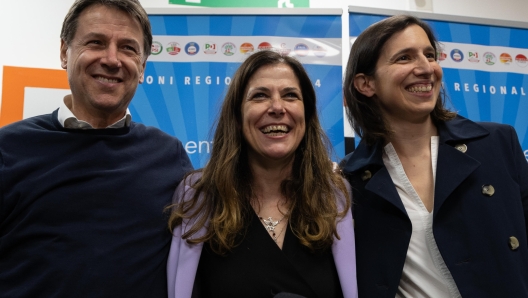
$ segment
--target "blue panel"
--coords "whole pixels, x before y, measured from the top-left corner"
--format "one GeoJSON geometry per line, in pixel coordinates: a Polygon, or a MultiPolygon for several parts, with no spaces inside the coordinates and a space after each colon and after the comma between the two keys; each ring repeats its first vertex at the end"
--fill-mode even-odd
{"type": "Polygon", "coordinates": [[[386,18],[386,16],[376,15],[367,15],[351,13],[349,17],[349,32],[350,36],[357,36],[372,24],[373,24],[386,18]]]}
{"type": "Polygon", "coordinates": [[[428,21],[437,37],[439,41],[448,41],[446,42],[452,41],[452,38],[451,31],[449,28],[449,22],[437,21],[428,21]]]}
{"type": "Polygon", "coordinates": [[[510,46],[516,48],[522,48],[527,49],[528,47],[528,37],[527,39],[528,34],[528,30],[526,29],[511,29],[510,38],[510,46]]]}
{"type": "Polygon", "coordinates": [[[237,17],[233,17],[231,28],[231,33],[228,35],[237,36],[250,36],[252,35],[256,17],[254,16],[235,16],[237,17]]]}
{"type": "Polygon", "coordinates": [[[472,44],[483,45],[489,45],[490,43],[490,27],[486,26],[476,25],[472,25],[474,26],[469,26],[469,30],[471,37],[471,42],[472,44]]]}
{"type": "Polygon", "coordinates": [[[210,35],[217,36],[227,36],[231,35],[231,30],[232,26],[233,18],[232,16],[216,16],[211,18],[209,31],[210,35]]]}
{"type": "Polygon", "coordinates": [[[304,20],[299,17],[299,20],[297,20],[302,27],[299,27],[299,35],[302,37],[310,37],[333,38],[342,38],[341,27],[342,29],[341,20],[341,16],[329,17],[318,17],[318,21],[314,21],[312,18],[304,17],[304,20]]]}
{"type": "MultiPolygon", "coordinates": [[[[182,36],[188,35],[188,25],[187,27],[186,17],[182,16],[178,16],[166,17],[164,16],[162,17],[165,21],[165,34],[168,35],[184,35],[182,36]]],[[[153,34],[161,35],[165,35],[162,33],[158,33],[157,34],[158,30],[153,28],[153,34]]]]}
{"type": "Polygon", "coordinates": [[[163,35],[167,34],[166,30],[165,19],[164,17],[160,16],[150,16],[149,18],[151,25],[152,34],[155,35],[163,35]]]}
{"type": "Polygon", "coordinates": [[[187,20],[188,31],[188,35],[209,35],[209,23],[210,17],[208,16],[194,16],[192,17],[188,17],[187,20]]]}

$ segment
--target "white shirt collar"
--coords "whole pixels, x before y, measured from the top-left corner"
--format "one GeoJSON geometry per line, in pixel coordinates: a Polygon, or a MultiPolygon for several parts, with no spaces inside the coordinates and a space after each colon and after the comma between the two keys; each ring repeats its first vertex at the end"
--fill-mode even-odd
{"type": "MultiPolygon", "coordinates": [[[[65,104],[62,100],[59,108],[57,117],[59,122],[64,128],[75,129],[94,129],[94,127],[89,123],[85,121],[78,119],[65,104]]],[[[116,122],[105,128],[121,128],[130,126],[131,119],[131,115],[129,109],[127,108],[125,116],[116,122]]]]}

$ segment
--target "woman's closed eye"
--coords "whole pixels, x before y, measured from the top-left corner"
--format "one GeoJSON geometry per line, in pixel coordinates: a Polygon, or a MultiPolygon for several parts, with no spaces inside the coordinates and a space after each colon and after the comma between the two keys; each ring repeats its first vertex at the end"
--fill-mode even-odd
{"type": "Polygon", "coordinates": [[[251,97],[252,100],[264,100],[270,97],[265,93],[263,92],[258,92],[254,94],[251,97]]]}
{"type": "Polygon", "coordinates": [[[300,98],[300,97],[297,93],[293,92],[289,92],[285,94],[282,97],[286,100],[295,100],[300,98]]]}

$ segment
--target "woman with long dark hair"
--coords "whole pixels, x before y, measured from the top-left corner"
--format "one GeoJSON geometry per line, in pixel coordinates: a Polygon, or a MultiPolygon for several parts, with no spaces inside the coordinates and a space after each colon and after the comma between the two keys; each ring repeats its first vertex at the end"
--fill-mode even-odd
{"type": "Polygon", "coordinates": [[[318,121],[315,92],[307,73],[297,60],[271,51],[261,51],[249,56],[236,72],[225,97],[214,136],[211,158],[205,167],[189,175],[178,188],[169,224],[174,234],[168,265],[169,297],[271,297],[280,293],[290,293],[306,297],[356,297],[354,241],[348,184],[339,174],[334,173],[327,151],[327,139],[318,121]]]}

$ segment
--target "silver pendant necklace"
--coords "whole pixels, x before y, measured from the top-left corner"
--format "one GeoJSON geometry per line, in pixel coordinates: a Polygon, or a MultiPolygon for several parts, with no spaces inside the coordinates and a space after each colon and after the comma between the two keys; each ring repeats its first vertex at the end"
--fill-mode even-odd
{"type": "Polygon", "coordinates": [[[284,226],[281,230],[278,235],[276,234],[275,230],[276,226],[280,223],[286,218],[286,214],[284,214],[283,217],[278,220],[274,221],[272,217],[268,217],[267,219],[262,218],[264,217],[259,216],[259,218],[262,222],[266,230],[270,233],[273,240],[277,243],[278,238],[282,233],[284,229],[284,226]]]}

